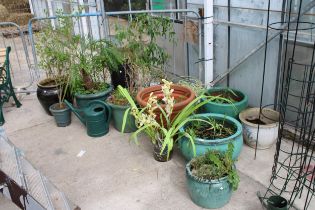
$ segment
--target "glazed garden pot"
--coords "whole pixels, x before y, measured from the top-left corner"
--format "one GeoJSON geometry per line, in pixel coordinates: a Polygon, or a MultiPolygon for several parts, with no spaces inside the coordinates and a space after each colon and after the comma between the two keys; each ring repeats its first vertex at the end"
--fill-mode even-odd
{"type": "Polygon", "coordinates": [[[288,208],[288,203],[286,199],[280,196],[276,195],[272,196],[270,196],[267,201],[267,209],[270,210],[287,210],[288,208]]]}
{"type": "Polygon", "coordinates": [[[260,108],[251,108],[243,111],[239,114],[239,118],[242,123],[243,127],[243,135],[245,143],[251,147],[256,148],[257,143],[257,149],[266,149],[271,147],[276,141],[278,137],[279,119],[279,112],[275,111],[271,109],[267,108],[262,109],[262,113],[259,120],[260,108]],[[257,138],[258,125],[259,125],[258,144],[257,142],[257,138]]]}
{"type": "MultiPolygon", "coordinates": [[[[173,109],[173,111],[170,117],[172,121],[176,115],[183,109],[192,101],[195,99],[195,94],[190,88],[183,86],[174,84],[170,87],[175,90],[172,94],[175,99],[175,103],[173,109]]],[[[139,91],[136,97],[137,102],[141,107],[145,107],[149,98],[150,94],[153,93],[153,95],[157,96],[158,100],[163,98],[162,85],[154,85],[156,86],[151,86],[143,89],[139,91]]],[[[161,114],[161,112],[159,109],[155,109],[155,113],[159,118],[161,114]]],[[[166,106],[162,104],[161,107],[163,108],[166,106]]],[[[157,118],[157,121],[161,122],[161,120],[157,118]]]]}
{"type": "Polygon", "coordinates": [[[230,200],[232,195],[232,186],[228,181],[228,177],[224,177],[217,180],[207,180],[201,179],[193,175],[191,170],[190,161],[186,166],[186,174],[187,186],[189,194],[193,202],[199,206],[206,208],[214,209],[216,208],[220,208],[227,204],[230,200]]]}
{"type": "Polygon", "coordinates": [[[46,112],[47,114],[52,115],[52,114],[49,109],[51,105],[52,105],[59,102],[58,94],[59,90],[57,86],[58,85],[52,84],[50,83],[54,82],[50,79],[45,79],[38,82],[37,87],[37,97],[40,103],[46,112]]]}
{"type": "MultiPolygon", "coordinates": [[[[196,138],[194,139],[196,151],[196,156],[202,155],[209,150],[216,150],[224,152],[228,150],[228,144],[231,142],[234,146],[233,155],[232,157],[235,161],[239,156],[241,152],[243,146],[242,125],[235,119],[231,117],[220,114],[208,113],[204,113],[202,114],[196,114],[191,116],[191,118],[200,118],[209,117],[213,118],[217,120],[223,120],[236,127],[236,132],[232,135],[230,137],[219,139],[210,140],[206,139],[196,138]]],[[[188,138],[182,135],[178,141],[179,148],[184,157],[188,160],[190,160],[194,157],[194,153],[190,142],[188,138]]],[[[180,128],[180,132],[184,132],[187,125],[180,128]]]]}
{"type": "Polygon", "coordinates": [[[75,96],[76,103],[78,108],[86,108],[91,101],[97,100],[104,101],[108,98],[110,94],[113,89],[113,86],[111,85],[105,90],[97,93],[89,94],[82,94],[76,93],[75,96]]]}
{"type": "MultiPolygon", "coordinates": [[[[119,132],[123,132],[122,131],[123,120],[125,112],[131,106],[126,106],[118,105],[108,102],[108,104],[111,108],[112,118],[115,129],[119,131],[119,132]]],[[[126,119],[126,124],[124,129],[124,133],[129,133],[133,132],[137,130],[137,128],[135,124],[135,118],[131,115],[129,113],[126,119]]]]}
{"type": "MultiPolygon", "coordinates": [[[[217,113],[226,115],[232,117],[237,118],[240,112],[245,109],[248,105],[248,99],[247,95],[238,90],[232,89],[230,89],[240,97],[240,101],[233,103],[234,104],[229,103],[225,103],[209,102],[204,105],[202,109],[204,113],[217,113]]],[[[216,88],[212,88],[208,89],[206,93],[209,95],[213,95],[215,96],[220,95],[220,92],[226,90],[226,88],[218,87],[214,87],[216,88]]]]}
{"type": "MultiPolygon", "coordinates": [[[[54,84],[54,80],[49,78],[39,81],[37,84],[37,97],[40,103],[48,115],[52,115],[52,114],[49,109],[51,105],[52,105],[59,102],[59,100],[58,96],[59,90],[58,86],[54,84]]],[[[66,98],[67,100],[72,102],[72,98],[69,92],[66,96],[66,98]]]]}
{"type": "Polygon", "coordinates": [[[71,121],[71,111],[69,107],[65,104],[64,103],[64,108],[59,108],[59,103],[55,103],[49,107],[50,112],[52,113],[55,119],[55,121],[58,127],[65,127],[69,125],[70,125],[71,121]]]}

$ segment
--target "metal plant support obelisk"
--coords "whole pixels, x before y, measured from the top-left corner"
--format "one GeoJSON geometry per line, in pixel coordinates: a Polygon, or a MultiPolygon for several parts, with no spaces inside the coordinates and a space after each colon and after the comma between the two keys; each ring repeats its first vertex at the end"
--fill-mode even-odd
{"type": "MultiPolygon", "coordinates": [[[[266,64],[267,51],[268,47],[268,38],[278,33],[280,42],[282,42],[281,61],[279,71],[279,97],[277,105],[280,113],[278,138],[277,140],[271,179],[267,191],[263,193],[259,193],[259,197],[264,206],[270,209],[270,196],[281,196],[287,200],[288,208],[292,208],[296,206],[303,209],[311,209],[310,206],[315,190],[315,131],[315,125],[314,121],[315,113],[315,54],[315,43],[312,36],[312,31],[315,27],[315,23],[307,21],[303,15],[312,9],[315,5],[315,1],[299,0],[283,0],[283,7],[282,20],[278,22],[269,23],[271,13],[269,0],[268,3],[268,12],[264,63],[266,64]],[[308,56],[302,56],[299,50],[301,49],[299,42],[306,39],[308,34],[310,34],[311,46],[306,49],[309,50],[308,56]],[[284,137],[287,128],[291,129],[291,142],[284,137]]],[[[264,80],[265,64],[264,66],[261,94],[262,96],[264,92],[264,80]]]]}

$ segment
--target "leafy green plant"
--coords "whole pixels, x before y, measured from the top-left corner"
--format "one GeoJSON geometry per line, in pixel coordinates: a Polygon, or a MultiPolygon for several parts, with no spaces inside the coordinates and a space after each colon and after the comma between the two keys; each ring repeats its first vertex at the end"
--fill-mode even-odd
{"type": "Polygon", "coordinates": [[[70,39],[72,39],[72,31],[73,25],[72,21],[68,18],[61,17],[57,19],[57,24],[59,27],[55,28],[51,26],[50,22],[46,22],[45,26],[41,32],[37,33],[36,36],[37,41],[35,46],[39,57],[39,66],[44,70],[46,74],[47,80],[50,80],[52,84],[57,85],[59,89],[58,93],[59,103],[59,107],[62,108],[64,99],[68,91],[70,76],[70,70],[72,63],[72,53],[71,49],[68,45],[70,39]]]}
{"type": "Polygon", "coordinates": [[[135,117],[136,123],[138,130],[131,135],[131,138],[138,142],[137,136],[142,132],[145,132],[150,138],[153,144],[157,144],[156,139],[161,139],[164,142],[159,142],[162,146],[161,150],[161,154],[166,148],[169,155],[174,145],[174,142],[178,140],[182,136],[186,136],[191,142],[194,153],[195,155],[195,149],[194,140],[192,136],[187,132],[182,133],[178,130],[187,123],[199,121],[203,121],[203,119],[197,119],[189,118],[189,116],[195,112],[199,108],[210,101],[216,100],[218,98],[215,96],[208,96],[202,95],[196,98],[190,103],[180,112],[171,120],[171,114],[173,109],[174,103],[174,98],[172,95],[171,83],[165,80],[163,80],[164,84],[162,87],[164,105],[163,109],[156,98],[151,94],[148,100],[146,107],[142,108],[138,108],[132,97],[130,95],[127,89],[126,89],[118,85],[118,89],[121,93],[128,101],[131,107],[125,113],[123,121],[123,130],[126,123],[127,116],[131,109],[131,114],[135,117]],[[161,111],[161,115],[157,116],[153,110],[159,109],[161,111]],[[200,102],[201,98],[204,101],[200,102]]]}
{"type": "Polygon", "coordinates": [[[163,37],[170,42],[175,43],[174,32],[172,23],[169,18],[160,16],[160,17],[152,16],[148,14],[140,14],[133,17],[130,21],[130,25],[126,28],[116,26],[116,38],[121,48],[122,54],[123,52],[126,66],[126,72],[129,78],[128,85],[129,92],[134,92],[139,87],[143,87],[150,84],[154,80],[159,80],[158,83],[163,78],[165,78],[164,71],[165,66],[170,57],[166,51],[157,44],[157,37],[163,37]]]}
{"type": "Polygon", "coordinates": [[[185,129],[191,136],[210,140],[225,138],[226,138],[232,135],[236,132],[236,127],[224,120],[218,120],[214,118],[210,117],[202,117],[203,121],[199,121],[192,123],[188,124],[185,128],[185,129]]]}
{"type": "Polygon", "coordinates": [[[123,61],[123,58],[120,52],[114,44],[109,41],[105,40],[95,40],[89,37],[83,37],[79,36],[75,43],[76,49],[73,56],[73,64],[71,70],[71,78],[70,82],[71,86],[73,92],[86,93],[84,94],[94,93],[108,88],[108,84],[106,83],[108,76],[107,71],[116,71],[123,61]]]}
{"type": "MultiPolygon", "coordinates": [[[[228,99],[231,103],[235,103],[240,101],[241,99],[241,98],[236,92],[229,88],[228,88],[221,90],[210,93],[211,95],[220,96],[222,98],[228,99]]],[[[213,102],[218,103],[223,103],[223,104],[227,102],[225,100],[217,99],[217,100],[213,102]]]]}
{"type": "Polygon", "coordinates": [[[231,184],[234,191],[237,190],[240,179],[238,174],[234,165],[234,161],[232,157],[234,147],[232,143],[229,143],[228,150],[224,153],[217,151],[211,150],[207,151],[204,155],[193,158],[190,163],[192,174],[200,179],[205,180],[213,180],[222,178],[228,176],[228,182],[231,184]]]}
{"type": "Polygon", "coordinates": [[[188,87],[192,90],[194,91],[197,96],[204,94],[206,90],[204,86],[201,81],[195,78],[191,77],[181,77],[181,78],[178,82],[178,84],[188,87]]]}

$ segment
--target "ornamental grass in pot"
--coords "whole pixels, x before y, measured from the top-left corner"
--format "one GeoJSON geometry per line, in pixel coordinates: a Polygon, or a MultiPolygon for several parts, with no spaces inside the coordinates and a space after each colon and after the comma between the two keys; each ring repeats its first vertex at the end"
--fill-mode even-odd
{"type": "Polygon", "coordinates": [[[177,113],[175,117],[172,117],[173,110],[175,102],[175,98],[172,94],[174,90],[171,82],[163,80],[164,84],[162,86],[162,93],[163,97],[159,99],[155,94],[150,94],[145,107],[138,107],[133,99],[130,95],[127,89],[118,86],[118,89],[124,97],[128,100],[130,107],[125,113],[124,117],[123,128],[125,127],[125,120],[129,111],[135,118],[137,129],[130,137],[138,143],[137,136],[143,131],[150,139],[154,147],[153,155],[156,160],[165,162],[170,159],[175,142],[177,141],[179,136],[186,136],[191,142],[194,151],[195,151],[193,138],[185,131],[181,132],[180,129],[182,127],[187,123],[200,120],[198,119],[189,118],[189,116],[206,103],[217,98],[215,97],[208,97],[204,95],[198,97],[193,100],[179,112],[177,113]],[[159,110],[161,114],[157,115],[155,110],[159,110]],[[205,101],[200,102],[201,98],[205,101]],[[162,108],[161,101],[163,101],[163,106],[162,108]]]}
{"type": "Polygon", "coordinates": [[[193,158],[186,166],[186,174],[187,186],[189,194],[193,202],[199,206],[212,209],[216,208],[220,208],[227,204],[232,196],[232,192],[237,190],[239,182],[239,176],[236,170],[232,156],[233,152],[233,144],[230,143],[228,146],[228,150],[225,152],[210,150],[203,155],[193,158]]]}
{"type": "Polygon", "coordinates": [[[59,27],[53,28],[50,23],[50,21],[46,22],[41,32],[36,34],[37,41],[35,46],[37,54],[39,57],[39,66],[45,73],[46,78],[38,82],[37,94],[37,98],[47,114],[52,115],[50,111],[50,106],[56,103],[60,104],[55,106],[54,106],[53,110],[59,109],[59,111],[67,107],[63,103],[63,101],[66,97],[68,101],[73,101],[70,93],[68,84],[69,80],[71,64],[71,60],[72,50],[69,44],[69,39],[72,35],[71,26],[72,28],[72,23],[69,18],[63,17],[60,13],[57,19],[59,27]]]}
{"type": "Polygon", "coordinates": [[[211,88],[206,91],[206,95],[211,96],[220,96],[220,98],[223,98],[227,100],[218,99],[214,101],[212,101],[206,104],[203,108],[203,112],[206,113],[215,113],[222,114],[233,117],[233,118],[237,118],[239,113],[247,107],[248,103],[248,99],[247,95],[242,92],[241,91],[229,88],[219,87],[215,87],[211,88]]]}
{"type": "Polygon", "coordinates": [[[210,150],[227,151],[229,143],[232,143],[234,147],[233,158],[235,160],[238,158],[241,152],[243,145],[242,126],[240,122],[233,118],[225,115],[220,114],[208,113],[203,113],[199,114],[194,114],[190,116],[191,119],[200,119],[191,123],[188,123],[181,128],[180,127],[180,131],[188,133],[192,136],[194,144],[192,148],[191,141],[185,136],[180,136],[179,147],[184,157],[188,160],[192,159],[196,155],[201,155],[210,150]]]}

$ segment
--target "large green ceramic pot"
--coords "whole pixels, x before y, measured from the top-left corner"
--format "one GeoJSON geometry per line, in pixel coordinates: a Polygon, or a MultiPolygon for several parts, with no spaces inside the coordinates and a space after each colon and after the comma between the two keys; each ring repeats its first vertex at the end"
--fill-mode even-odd
{"type": "Polygon", "coordinates": [[[75,95],[76,103],[78,108],[86,108],[87,106],[91,101],[98,100],[105,102],[105,101],[109,96],[113,89],[113,87],[112,85],[108,85],[110,86],[105,90],[97,93],[89,94],[82,94],[76,93],[75,95]]]}
{"type": "Polygon", "coordinates": [[[186,166],[186,174],[187,186],[189,194],[193,202],[199,206],[205,208],[209,208],[213,209],[220,208],[227,204],[229,202],[232,195],[232,187],[228,180],[228,176],[215,180],[204,180],[197,177],[192,174],[190,162],[186,166]]]}
{"type": "MultiPolygon", "coordinates": [[[[196,138],[194,139],[196,151],[196,155],[198,156],[202,155],[209,150],[216,150],[224,152],[228,150],[228,145],[231,141],[234,146],[233,155],[233,159],[235,160],[239,157],[243,145],[242,126],[240,122],[235,119],[231,117],[220,114],[208,113],[204,113],[202,114],[196,114],[191,116],[191,118],[199,119],[203,119],[206,117],[215,118],[213,119],[224,121],[232,125],[236,128],[236,132],[232,135],[226,138],[210,140],[206,139],[196,138]]],[[[184,136],[179,138],[178,144],[182,154],[187,160],[191,160],[194,156],[194,152],[191,144],[188,138],[184,136]]],[[[180,129],[181,132],[184,132],[187,126],[187,124],[180,129]]]]}
{"type": "MultiPolygon", "coordinates": [[[[240,112],[245,109],[248,105],[248,98],[245,94],[238,90],[233,89],[229,89],[232,91],[237,95],[238,95],[240,99],[238,102],[232,103],[225,103],[209,102],[202,107],[202,112],[207,113],[214,113],[223,114],[232,117],[237,118],[240,112]]],[[[209,95],[216,95],[214,96],[220,95],[220,92],[228,90],[226,89],[228,88],[219,87],[215,87],[207,90],[206,94],[209,95]]]]}

